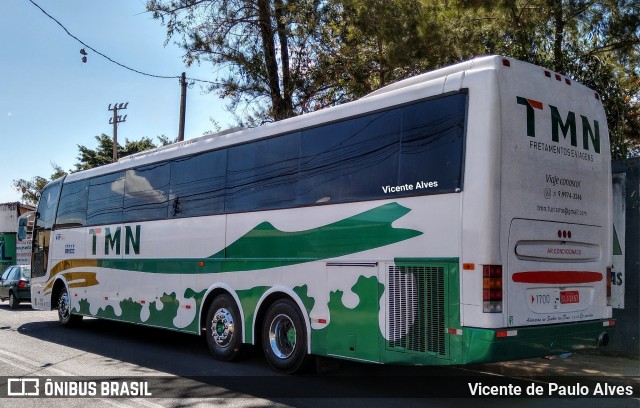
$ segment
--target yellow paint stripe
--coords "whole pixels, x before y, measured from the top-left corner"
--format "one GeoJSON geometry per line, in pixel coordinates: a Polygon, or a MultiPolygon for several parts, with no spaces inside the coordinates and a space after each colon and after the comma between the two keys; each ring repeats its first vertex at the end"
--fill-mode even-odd
{"type": "MultiPolygon", "coordinates": [[[[80,260],[65,260],[56,264],[51,270],[49,278],[43,290],[44,294],[51,291],[54,281],[57,275],[70,269],[82,267],[98,267],[98,260],[78,259],[80,260]]],[[[93,274],[93,277],[83,276],[87,281],[92,283],[85,286],[92,286],[98,284],[98,282],[95,278],[96,273],[86,272],[75,272],[70,274],[78,273],[89,274],[93,274]]],[[[66,279],[68,274],[64,274],[66,279]]]]}

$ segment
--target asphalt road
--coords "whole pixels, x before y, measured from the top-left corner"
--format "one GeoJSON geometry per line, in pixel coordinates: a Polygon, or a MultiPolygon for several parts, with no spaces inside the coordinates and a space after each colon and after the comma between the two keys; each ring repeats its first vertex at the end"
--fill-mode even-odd
{"type": "MultiPolygon", "coordinates": [[[[120,323],[86,318],[79,327],[71,329],[59,326],[55,312],[33,311],[28,303],[21,305],[17,311],[10,310],[7,302],[0,302],[0,387],[16,377],[40,378],[40,390],[45,389],[44,379],[52,378],[54,382],[63,381],[63,377],[94,379],[98,388],[113,379],[149,380],[153,392],[153,398],[109,398],[105,397],[83,398],[0,398],[0,407],[84,407],[88,404],[93,407],[200,407],[215,405],[230,407],[302,406],[307,407],[341,406],[358,407],[406,406],[460,407],[473,403],[474,407],[495,407],[496,399],[464,397],[424,398],[420,393],[404,395],[400,388],[405,387],[410,390],[430,389],[446,387],[450,380],[460,382],[461,376],[473,383],[525,384],[522,380],[458,367],[394,367],[343,362],[337,370],[307,377],[279,375],[270,370],[259,348],[250,349],[241,362],[226,363],[213,360],[203,339],[196,336],[120,323]]],[[[550,399],[515,398],[518,406],[549,406],[550,399]]],[[[564,407],[580,407],[591,406],[586,399],[574,398],[557,400],[564,407]]],[[[617,399],[607,406],[637,406],[637,400],[617,399]]],[[[593,400],[594,406],[600,406],[603,400],[593,400]]],[[[501,398],[500,405],[510,402],[501,398]]]]}

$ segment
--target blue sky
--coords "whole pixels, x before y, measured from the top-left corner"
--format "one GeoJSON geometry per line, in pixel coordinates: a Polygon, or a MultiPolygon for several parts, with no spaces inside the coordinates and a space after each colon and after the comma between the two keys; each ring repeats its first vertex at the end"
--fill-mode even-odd
{"type": "MultiPolygon", "coordinates": [[[[0,2],[0,148],[0,203],[18,201],[21,196],[11,188],[13,179],[30,179],[35,176],[49,177],[53,173],[52,162],[69,171],[77,161],[78,145],[96,148],[95,136],[104,133],[111,136],[109,103],[129,102],[128,109],[121,112],[128,118],[118,128],[118,140],[121,144],[125,138],[136,140],[146,136],[154,139],[163,134],[175,139],[178,131],[180,88],[178,79],[156,79],[125,70],[88,49],[88,63],[82,63],[80,49],[84,47],[28,0],[5,0],[0,2]]],[[[70,0],[33,0],[83,42],[118,62],[140,71],[161,76],[178,76],[185,71],[188,77],[216,81],[215,67],[205,63],[187,68],[182,60],[182,51],[172,41],[165,47],[166,29],[145,10],[145,0],[116,0],[102,1],[70,0]]],[[[206,94],[201,85],[196,84],[187,91],[185,139],[193,138],[216,129],[212,119],[223,129],[233,125],[233,119],[225,109],[225,101],[214,94],[206,94]]]]}

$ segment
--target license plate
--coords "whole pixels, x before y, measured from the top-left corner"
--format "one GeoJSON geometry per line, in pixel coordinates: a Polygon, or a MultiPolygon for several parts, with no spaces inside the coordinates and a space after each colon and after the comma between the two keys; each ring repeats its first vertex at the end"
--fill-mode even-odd
{"type": "Polygon", "coordinates": [[[560,303],[563,304],[579,303],[579,291],[561,291],[560,294],[560,303]]]}

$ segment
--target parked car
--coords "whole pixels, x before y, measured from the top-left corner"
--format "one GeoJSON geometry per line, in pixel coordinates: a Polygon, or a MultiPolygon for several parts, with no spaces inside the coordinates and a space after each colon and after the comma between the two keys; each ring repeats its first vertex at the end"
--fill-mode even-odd
{"type": "Polygon", "coordinates": [[[31,301],[30,287],[31,269],[29,265],[15,265],[7,268],[0,278],[0,300],[9,300],[9,305],[11,309],[16,309],[21,301],[31,301]]]}

